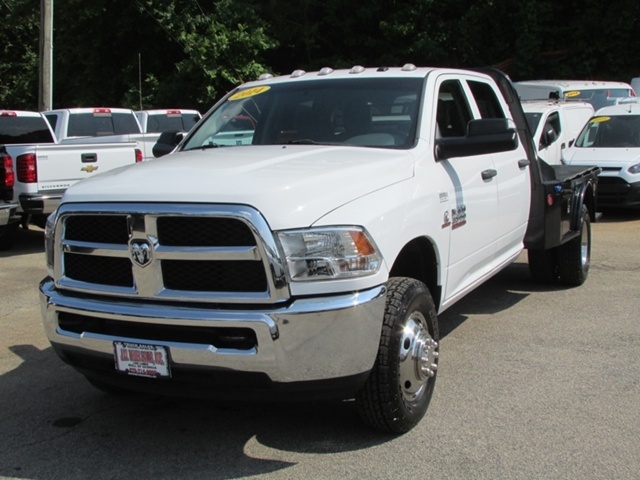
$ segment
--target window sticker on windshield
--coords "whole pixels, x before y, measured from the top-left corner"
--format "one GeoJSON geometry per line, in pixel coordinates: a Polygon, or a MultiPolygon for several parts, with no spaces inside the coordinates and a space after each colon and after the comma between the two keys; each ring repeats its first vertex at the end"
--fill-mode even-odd
{"type": "Polygon", "coordinates": [[[270,86],[264,86],[260,87],[256,87],[247,89],[236,93],[229,98],[230,101],[233,101],[248,98],[257,95],[261,94],[270,89],[270,86]]]}
{"type": "Polygon", "coordinates": [[[581,92],[579,91],[571,91],[566,93],[566,97],[569,98],[575,97],[580,95],[581,92]]]}
{"type": "Polygon", "coordinates": [[[600,117],[595,117],[591,119],[590,123],[598,123],[605,122],[610,120],[610,117],[606,116],[598,116],[600,117]]]}

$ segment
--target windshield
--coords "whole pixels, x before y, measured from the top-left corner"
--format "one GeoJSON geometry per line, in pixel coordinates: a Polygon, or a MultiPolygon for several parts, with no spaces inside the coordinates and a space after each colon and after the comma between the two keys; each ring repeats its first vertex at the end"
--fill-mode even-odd
{"type": "Polygon", "coordinates": [[[542,113],[538,112],[525,112],[525,117],[530,131],[533,135],[536,131],[539,123],[542,116],[542,113]]]}
{"type": "Polygon", "coordinates": [[[624,98],[632,96],[632,90],[625,88],[603,88],[601,89],[592,89],[577,91],[578,90],[566,92],[565,97],[565,101],[584,101],[592,104],[595,110],[606,106],[615,105],[615,98],[624,98]]]}
{"type": "Polygon", "coordinates": [[[422,87],[422,79],[377,78],[373,79],[348,79],[290,82],[241,90],[230,96],[200,124],[199,128],[188,138],[183,150],[227,146],[299,144],[339,144],[402,149],[412,147],[416,137],[416,111],[422,87]]]}
{"type": "Polygon", "coordinates": [[[622,115],[620,116],[597,116],[592,118],[581,133],[576,142],[577,147],[613,148],[618,147],[640,147],[640,115],[622,115]]]}

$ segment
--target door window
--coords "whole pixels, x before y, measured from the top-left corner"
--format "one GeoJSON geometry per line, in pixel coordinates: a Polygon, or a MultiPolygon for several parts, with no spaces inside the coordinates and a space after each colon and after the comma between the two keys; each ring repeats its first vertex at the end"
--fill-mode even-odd
{"type": "Polygon", "coordinates": [[[468,83],[477,106],[480,112],[482,118],[505,118],[504,112],[493,88],[487,83],[476,81],[469,81],[468,83]]]}
{"type": "Polygon", "coordinates": [[[461,84],[458,80],[447,80],[442,83],[438,93],[437,118],[437,137],[450,137],[465,136],[467,132],[467,124],[473,118],[470,110],[469,105],[461,84]]]}

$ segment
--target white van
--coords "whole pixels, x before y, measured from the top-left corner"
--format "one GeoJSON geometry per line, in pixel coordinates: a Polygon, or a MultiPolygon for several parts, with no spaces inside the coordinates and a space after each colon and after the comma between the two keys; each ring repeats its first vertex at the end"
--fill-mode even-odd
{"type": "Polygon", "coordinates": [[[538,151],[538,156],[550,164],[557,165],[561,164],[562,152],[573,144],[586,123],[594,115],[594,109],[592,105],[586,102],[570,102],[546,100],[530,100],[522,102],[524,113],[538,151]]]}
{"type": "Polygon", "coordinates": [[[620,101],[620,104],[598,110],[585,127],[572,147],[563,151],[563,163],[568,165],[597,166],[602,169],[599,178],[597,192],[598,206],[609,207],[640,207],[640,103],[620,101]]]}
{"type": "Polygon", "coordinates": [[[584,101],[592,104],[596,111],[600,108],[614,104],[616,98],[636,96],[630,84],[622,82],[581,80],[531,80],[515,82],[514,86],[521,100],[546,99],[556,99],[568,101],[584,101]]]}

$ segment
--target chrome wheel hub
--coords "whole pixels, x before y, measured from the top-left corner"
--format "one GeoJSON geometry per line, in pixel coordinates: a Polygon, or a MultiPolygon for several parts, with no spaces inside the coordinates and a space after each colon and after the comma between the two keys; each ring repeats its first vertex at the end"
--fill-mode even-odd
{"type": "Polygon", "coordinates": [[[438,344],[431,336],[426,327],[426,320],[420,312],[412,312],[405,325],[400,342],[399,361],[399,379],[401,391],[406,401],[413,402],[417,400],[425,390],[429,380],[437,374],[438,344]]]}

